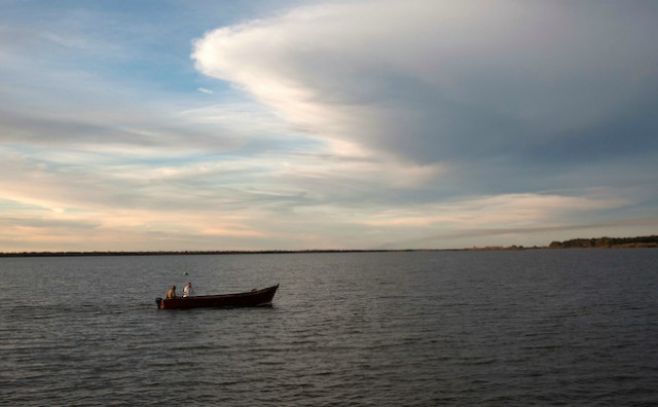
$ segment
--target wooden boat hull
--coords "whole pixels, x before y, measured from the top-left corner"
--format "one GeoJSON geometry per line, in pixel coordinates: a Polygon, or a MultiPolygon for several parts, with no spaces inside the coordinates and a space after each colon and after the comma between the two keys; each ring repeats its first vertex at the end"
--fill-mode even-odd
{"type": "Polygon", "coordinates": [[[156,298],[156,303],[159,309],[184,309],[204,307],[250,307],[267,306],[271,305],[274,296],[277,290],[279,285],[277,285],[259,290],[255,290],[248,292],[230,294],[201,296],[179,297],[168,299],[156,298]]]}

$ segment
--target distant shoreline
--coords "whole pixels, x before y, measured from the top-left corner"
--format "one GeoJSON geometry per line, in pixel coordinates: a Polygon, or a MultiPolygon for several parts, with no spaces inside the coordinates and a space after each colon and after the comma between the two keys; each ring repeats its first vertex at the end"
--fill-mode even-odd
{"type": "Polygon", "coordinates": [[[167,255],[171,256],[190,255],[235,255],[268,254],[341,253],[380,253],[415,252],[464,251],[511,251],[548,249],[552,250],[559,249],[607,249],[658,248],[658,235],[624,238],[612,238],[606,237],[585,239],[585,238],[551,242],[548,246],[525,246],[521,245],[503,246],[494,246],[446,249],[320,249],[298,250],[212,250],[154,251],[63,251],[59,252],[51,251],[17,252],[0,252],[0,257],[83,257],[106,256],[158,256],[167,255]]]}
{"type": "Polygon", "coordinates": [[[424,251],[438,251],[440,250],[428,249],[392,250],[340,250],[335,250],[236,250],[222,251],[224,250],[210,251],[112,251],[92,251],[42,252],[6,252],[0,253],[0,257],[80,257],[103,256],[148,256],[171,255],[179,256],[182,255],[238,255],[261,254],[292,254],[315,253],[357,253],[380,252],[401,252],[424,251]]]}

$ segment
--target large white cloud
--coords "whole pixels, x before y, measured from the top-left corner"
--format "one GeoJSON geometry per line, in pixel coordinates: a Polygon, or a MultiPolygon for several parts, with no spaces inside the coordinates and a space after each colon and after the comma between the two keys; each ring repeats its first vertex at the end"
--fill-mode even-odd
{"type": "MultiPolygon", "coordinates": [[[[566,3],[501,1],[473,2],[445,2],[433,0],[392,1],[383,0],[328,4],[295,9],[287,14],[214,30],[196,42],[193,57],[200,72],[236,84],[279,112],[292,123],[313,134],[346,141],[420,162],[502,155],[532,156],[548,144],[558,151],[598,138],[601,126],[637,120],[630,109],[643,111],[655,107],[658,70],[658,45],[650,39],[656,37],[656,7],[650,4],[615,4],[599,2],[566,3]]],[[[640,134],[624,134],[639,144],[649,141],[646,130],[640,134]]],[[[603,136],[611,151],[616,144],[603,136]]]]}

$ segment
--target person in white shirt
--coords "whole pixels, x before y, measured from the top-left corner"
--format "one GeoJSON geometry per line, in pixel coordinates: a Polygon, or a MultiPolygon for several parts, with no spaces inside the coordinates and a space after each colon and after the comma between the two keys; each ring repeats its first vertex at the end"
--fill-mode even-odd
{"type": "Polygon", "coordinates": [[[192,286],[191,282],[188,282],[187,285],[184,286],[183,291],[183,297],[187,297],[191,296],[192,292],[192,286]]]}

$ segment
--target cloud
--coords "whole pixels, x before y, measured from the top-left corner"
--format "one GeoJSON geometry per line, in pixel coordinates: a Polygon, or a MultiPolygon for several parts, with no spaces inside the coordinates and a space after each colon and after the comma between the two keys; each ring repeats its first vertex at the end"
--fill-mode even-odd
{"type": "Polygon", "coordinates": [[[609,192],[592,190],[581,196],[570,196],[544,193],[504,194],[492,196],[484,196],[447,202],[413,206],[402,211],[394,210],[371,215],[366,223],[370,225],[409,228],[434,228],[438,225],[448,225],[452,229],[470,229],[489,226],[526,227],[550,224],[557,221],[563,222],[566,216],[580,216],[582,213],[621,208],[632,203],[628,199],[609,192]]]}
{"type": "MultiPolygon", "coordinates": [[[[571,170],[584,164],[616,157],[656,156],[658,123],[649,114],[658,108],[658,43],[648,40],[658,35],[655,23],[658,9],[650,3],[621,4],[596,2],[564,3],[498,1],[484,2],[439,2],[432,0],[395,1],[385,0],[327,4],[294,9],[286,14],[218,29],[207,33],[195,43],[193,58],[198,69],[206,75],[231,82],[271,108],[299,129],[325,138],[359,146],[366,151],[413,163],[451,162],[462,167],[477,166],[484,177],[492,168],[523,178],[516,168],[541,171],[571,170]]],[[[542,181],[525,179],[529,184],[542,181]]]]}

